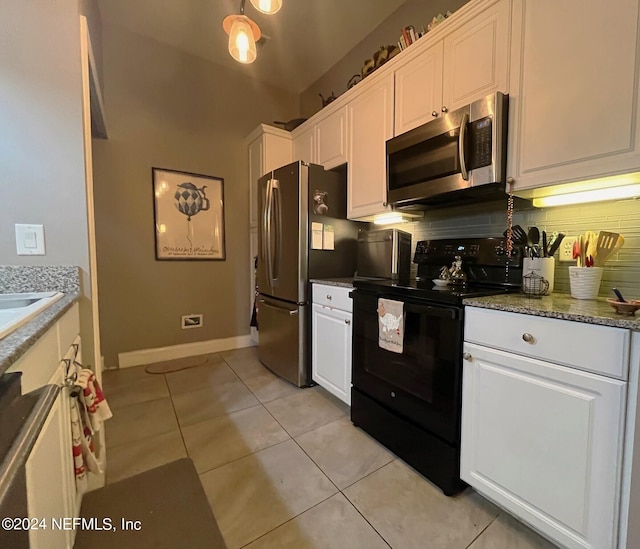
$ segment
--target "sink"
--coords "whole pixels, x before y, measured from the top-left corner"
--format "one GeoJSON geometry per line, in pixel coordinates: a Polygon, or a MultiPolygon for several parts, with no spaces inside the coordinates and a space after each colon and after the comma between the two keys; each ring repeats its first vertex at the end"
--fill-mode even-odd
{"type": "Polygon", "coordinates": [[[23,325],[45,309],[61,298],[63,294],[59,292],[33,292],[26,293],[0,294],[0,339],[8,335],[23,325]]]}

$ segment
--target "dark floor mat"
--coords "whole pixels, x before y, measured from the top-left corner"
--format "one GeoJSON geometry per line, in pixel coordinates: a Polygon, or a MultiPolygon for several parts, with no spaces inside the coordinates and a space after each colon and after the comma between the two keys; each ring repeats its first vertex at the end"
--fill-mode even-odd
{"type": "Polygon", "coordinates": [[[103,487],[84,496],[80,516],[86,519],[94,519],[94,525],[90,524],[78,529],[74,549],[125,549],[134,548],[175,549],[181,547],[193,549],[227,549],[216,523],[193,463],[190,459],[185,458],[103,487]],[[95,526],[104,527],[105,519],[109,519],[115,530],[98,530],[95,526]],[[139,529],[122,530],[122,520],[129,521],[130,528],[136,528],[139,520],[139,529]]]}

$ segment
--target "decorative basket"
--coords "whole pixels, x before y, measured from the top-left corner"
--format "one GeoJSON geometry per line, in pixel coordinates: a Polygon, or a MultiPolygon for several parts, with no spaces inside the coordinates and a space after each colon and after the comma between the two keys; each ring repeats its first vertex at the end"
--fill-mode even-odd
{"type": "Polygon", "coordinates": [[[524,294],[530,297],[539,298],[546,294],[549,289],[549,283],[546,279],[534,272],[532,272],[522,277],[522,290],[524,294]]]}

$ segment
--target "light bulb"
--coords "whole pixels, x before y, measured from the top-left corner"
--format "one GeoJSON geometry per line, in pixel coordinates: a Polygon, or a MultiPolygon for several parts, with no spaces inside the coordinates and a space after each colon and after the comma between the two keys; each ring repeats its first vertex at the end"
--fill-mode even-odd
{"type": "Polygon", "coordinates": [[[234,59],[241,63],[247,64],[251,63],[256,59],[257,55],[254,36],[250,25],[247,20],[248,18],[239,15],[233,22],[229,35],[229,52],[234,59]]]}
{"type": "Polygon", "coordinates": [[[268,14],[273,14],[277,12],[281,9],[282,5],[282,0],[250,0],[255,9],[263,13],[268,14]]]}

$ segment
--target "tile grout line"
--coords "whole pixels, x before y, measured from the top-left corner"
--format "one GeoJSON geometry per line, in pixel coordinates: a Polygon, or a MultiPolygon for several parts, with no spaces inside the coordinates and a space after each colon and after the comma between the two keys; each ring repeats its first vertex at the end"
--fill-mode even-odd
{"type": "Polygon", "coordinates": [[[474,537],[471,541],[466,547],[465,549],[470,549],[472,546],[482,535],[497,519],[500,515],[500,513],[497,514],[487,525],[487,526],[480,531],[477,536],[474,537]]]}

